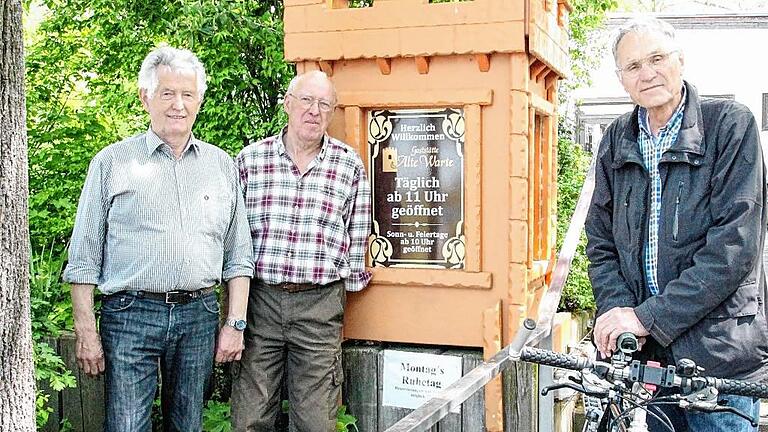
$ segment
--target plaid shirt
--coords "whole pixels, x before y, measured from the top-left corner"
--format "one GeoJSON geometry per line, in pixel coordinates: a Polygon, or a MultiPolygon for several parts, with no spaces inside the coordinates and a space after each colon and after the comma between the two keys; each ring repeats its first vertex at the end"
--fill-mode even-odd
{"type": "Polygon", "coordinates": [[[343,279],[348,291],[361,291],[370,280],[371,275],[365,268],[366,245],[371,225],[371,191],[361,159],[348,145],[326,135],[321,150],[302,175],[288,155],[282,139],[285,130],[280,134],[249,145],[242,150],[236,159],[242,185],[251,233],[255,263],[255,277],[267,283],[274,284],[283,282],[324,284],[343,279]]]}
{"type": "Polygon", "coordinates": [[[650,201],[651,207],[648,223],[648,237],[645,249],[645,258],[644,263],[645,267],[647,284],[651,294],[658,295],[657,271],[658,267],[658,229],[662,200],[662,183],[658,168],[659,162],[662,156],[676,141],[681,127],[686,96],[685,86],[683,88],[681,102],[675,112],[664,127],[659,130],[658,136],[654,137],[650,131],[649,120],[647,110],[641,107],[638,114],[640,132],[638,136],[638,142],[651,183],[651,197],[650,201]]]}

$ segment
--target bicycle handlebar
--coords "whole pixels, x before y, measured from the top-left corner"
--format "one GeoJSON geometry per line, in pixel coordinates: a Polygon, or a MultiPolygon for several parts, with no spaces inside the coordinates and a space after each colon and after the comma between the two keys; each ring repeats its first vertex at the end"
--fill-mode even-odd
{"type": "Polygon", "coordinates": [[[707,385],[714,387],[720,392],[726,394],[745,396],[749,397],[764,398],[768,397],[768,385],[738,380],[706,377],[707,385]]]}
{"type": "Polygon", "coordinates": [[[565,369],[576,370],[589,369],[593,368],[594,364],[590,359],[536,348],[526,347],[520,353],[520,359],[527,362],[565,369]]]}
{"type": "Polygon", "coordinates": [[[588,369],[602,378],[635,381],[650,384],[660,384],[666,387],[678,386],[696,391],[706,387],[712,387],[724,394],[763,398],[768,398],[768,384],[763,384],[737,380],[702,376],[688,377],[677,374],[673,366],[665,368],[645,366],[646,370],[654,373],[637,374],[638,367],[618,370],[609,364],[601,362],[594,362],[586,358],[530,347],[525,347],[520,353],[520,360],[563,369],[578,370],[588,369]]]}

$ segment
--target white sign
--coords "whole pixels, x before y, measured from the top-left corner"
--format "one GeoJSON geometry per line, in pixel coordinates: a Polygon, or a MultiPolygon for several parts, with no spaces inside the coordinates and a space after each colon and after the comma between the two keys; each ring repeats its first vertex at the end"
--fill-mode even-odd
{"type": "Polygon", "coordinates": [[[384,368],[383,373],[383,405],[404,408],[415,409],[435,395],[452,384],[462,376],[462,358],[457,356],[440,355],[392,350],[384,350],[383,357],[384,368]]]}

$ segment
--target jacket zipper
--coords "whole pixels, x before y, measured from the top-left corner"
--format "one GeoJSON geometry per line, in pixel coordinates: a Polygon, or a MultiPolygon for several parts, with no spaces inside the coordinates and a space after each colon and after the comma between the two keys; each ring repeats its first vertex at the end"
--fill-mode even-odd
{"type": "Polygon", "coordinates": [[[625,212],[625,227],[628,237],[632,238],[631,237],[630,216],[629,212],[630,198],[632,194],[632,186],[630,186],[626,194],[624,202],[625,212]]]}
{"type": "Polygon", "coordinates": [[[673,224],[673,240],[677,242],[679,230],[679,209],[682,190],[684,182],[680,181],[679,183],[678,192],[675,203],[675,210],[673,224]]]}

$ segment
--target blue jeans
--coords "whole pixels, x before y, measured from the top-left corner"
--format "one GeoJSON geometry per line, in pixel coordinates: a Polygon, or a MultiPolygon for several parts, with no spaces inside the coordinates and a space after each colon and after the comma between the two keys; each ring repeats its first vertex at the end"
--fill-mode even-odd
{"type": "MultiPolygon", "coordinates": [[[[731,413],[707,413],[692,411],[686,411],[679,408],[666,406],[663,410],[674,426],[675,432],[757,432],[758,428],[753,426],[746,420],[731,413]]],[[[719,399],[724,399],[728,401],[728,405],[736,408],[741,412],[752,416],[755,420],[759,419],[759,410],[760,406],[759,399],[748,397],[728,395],[719,395],[719,399]]],[[[670,431],[649,415],[647,419],[650,432],[670,431]]]]}
{"type": "Polygon", "coordinates": [[[146,298],[137,292],[122,292],[102,298],[100,330],[106,363],[106,410],[104,431],[109,432],[148,432],[152,431],[151,410],[157,387],[159,364],[162,377],[162,394],[164,426],[165,431],[193,432],[202,430],[202,412],[204,391],[212,370],[216,331],[218,326],[219,305],[214,292],[186,304],[166,304],[161,300],[146,298]]]}

